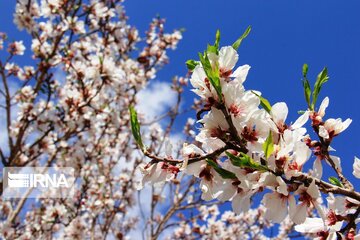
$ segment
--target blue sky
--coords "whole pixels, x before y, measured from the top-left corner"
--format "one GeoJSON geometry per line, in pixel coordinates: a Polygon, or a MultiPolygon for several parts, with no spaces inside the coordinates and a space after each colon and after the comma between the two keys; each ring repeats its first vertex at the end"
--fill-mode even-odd
{"type": "MultiPolygon", "coordinates": [[[[129,22],[137,27],[142,33],[146,30],[151,19],[158,14],[167,19],[166,28],[169,32],[176,28],[186,28],[183,38],[176,51],[169,51],[170,64],[158,73],[157,79],[169,82],[174,75],[186,75],[186,70],[184,62],[189,59],[196,59],[198,51],[203,51],[207,43],[213,43],[216,29],[220,29],[222,33],[221,44],[225,45],[233,43],[242,33],[248,25],[252,25],[252,32],[243,43],[239,50],[240,55],[239,64],[248,64],[252,67],[245,85],[249,89],[255,89],[261,91],[271,102],[284,101],[289,105],[290,112],[289,119],[294,121],[297,117],[297,111],[303,109],[305,105],[301,84],[301,70],[303,63],[309,63],[309,76],[315,78],[318,72],[326,65],[329,70],[330,80],[324,87],[321,96],[330,96],[330,106],[326,114],[332,117],[352,118],[353,122],[347,131],[335,141],[335,147],[340,155],[348,162],[352,162],[354,155],[360,156],[360,113],[357,104],[357,100],[360,90],[360,78],[358,72],[360,68],[360,16],[357,12],[360,8],[360,1],[352,0],[341,3],[335,0],[301,1],[278,0],[274,1],[263,0],[243,1],[238,0],[216,1],[211,0],[181,1],[153,0],[130,0],[125,2],[125,8],[129,17],[129,22]]],[[[28,35],[25,31],[19,32],[13,24],[12,17],[15,1],[0,1],[1,17],[1,23],[0,30],[8,33],[10,40],[26,39],[28,35]]],[[[27,64],[30,58],[19,58],[19,65],[27,64]]],[[[189,92],[185,97],[190,103],[195,95],[189,92]]]]}
{"type": "MultiPolygon", "coordinates": [[[[132,0],[124,3],[131,24],[135,25],[141,30],[145,31],[150,20],[157,14],[167,19],[166,28],[169,31],[176,28],[186,28],[183,38],[176,51],[169,53],[171,63],[158,73],[158,79],[165,81],[170,80],[173,75],[183,75],[187,72],[184,63],[187,59],[196,59],[198,51],[203,51],[208,43],[213,43],[216,29],[220,29],[222,34],[221,41],[222,45],[232,44],[242,33],[248,25],[252,25],[252,31],[239,50],[239,64],[248,64],[252,67],[245,83],[246,88],[259,90],[272,103],[284,101],[289,105],[289,113],[288,120],[295,121],[298,116],[297,111],[306,108],[301,82],[301,71],[303,63],[307,63],[309,67],[309,78],[314,81],[317,75],[324,66],[328,67],[330,79],[323,88],[319,101],[326,96],[330,96],[330,105],[327,111],[327,116],[335,118],[352,118],[353,122],[347,130],[333,142],[333,147],[338,151],[334,154],[341,157],[346,175],[352,179],[352,165],[354,156],[360,156],[360,114],[358,104],[358,98],[360,91],[360,79],[358,71],[360,67],[360,13],[360,1],[350,1],[342,2],[333,0],[323,1],[256,0],[250,1],[229,0],[225,1],[201,0],[194,1],[186,0],[179,1],[155,0],[132,0]]],[[[196,95],[189,93],[185,95],[187,101],[191,102],[196,95]]]]}
{"type": "MultiPolygon", "coordinates": [[[[142,34],[146,30],[151,19],[158,14],[167,19],[166,28],[169,31],[176,28],[186,28],[183,38],[176,51],[169,52],[170,64],[157,74],[157,79],[169,82],[174,75],[186,75],[186,70],[184,62],[189,59],[196,59],[198,52],[204,50],[206,44],[213,42],[216,29],[220,29],[222,34],[221,44],[225,45],[233,43],[242,33],[248,25],[252,25],[252,32],[243,43],[239,50],[240,55],[239,64],[248,64],[252,67],[245,85],[246,88],[259,90],[272,103],[284,101],[288,104],[290,112],[287,120],[295,121],[298,116],[297,111],[305,109],[305,102],[301,82],[301,69],[304,62],[309,64],[309,78],[314,81],[318,73],[324,66],[328,67],[330,79],[323,89],[319,101],[326,96],[330,96],[330,105],[327,111],[327,117],[353,118],[353,122],[347,131],[334,141],[333,147],[338,151],[334,154],[341,157],[346,176],[354,180],[351,173],[354,155],[360,157],[360,114],[358,104],[358,98],[360,94],[360,79],[359,75],[360,63],[360,13],[360,1],[355,0],[341,1],[331,0],[305,1],[287,0],[253,0],[249,1],[235,0],[218,1],[208,0],[184,0],[180,1],[158,0],[129,0],[124,3],[129,18],[129,22],[137,27],[142,34]]],[[[12,15],[15,1],[0,1],[1,17],[0,31],[8,32],[10,39],[19,40],[27,36],[26,32],[18,32],[12,22],[12,15]]],[[[185,94],[187,103],[191,102],[195,95],[189,92],[185,94]]],[[[29,59],[19,61],[20,65],[26,64],[29,59]]]]}
{"type": "MultiPolygon", "coordinates": [[[[308,1],[270,0],[254,0],[250,1],[230,0],[225,1],[201,0],[192,1],[188,0],[177,1],[159,0],[133,0],[125,2],[126,11],[130,18],[129,22],[135,25],[141,30],[145,31],[150,20],[157,14],[167,19],[166,28],[169,31],[176,28],[186,28],[183,38],[176,51],[169,53],[171,63],[156,75],[163,81],[168,81],[175,75],[186,75],[185,61],[189,59],[197,59],[197,53],[204,50],[207,43],[213,43],[216,29],[221,29],[221,44],[226,45],[232,44],[243,32],[248,25],[252,25],[252,31],[239,49],[239,64],[248,64],[252,67],[245,83],[246,88],[259,90],[272,103],[283,101],[287,103],[289,108],[288,121],[295,121],[299,115],[297,111],[306,109],[301,80],[302,65],[306,62],[309,66],[309,77],[313,84],[318,73],[326,66],[329,72],[330,80],[326,83],[318,100],[318,105],[325,96],[329,96],[330,104],[327,110],[327,118],[350,118],[354,120],[349,128],[333,142],[332,146],[338,151],[332,154],[341,157],[344,173],[357,187],[358,181],[352,176],[352,167],[354,156],[360,157],[360,114],[358,104],[358,98],[360,91],[360,78],[358,72],[360,68],[360,28],[358,24],[360,20],[360,1],[349,1],[343,2],[332,0],[308,1]]],[[[335,175],[332,169],[324,167],[324,179],[335,175]]],[[[185,96],[185,101],[191,102],[195,95],[189,92],[185,96]]],[[[312,167],[313,161],[309,161],[305,167],[312,167]]],[[[176,126],[180,129],[181,125],[176,126]]]]}

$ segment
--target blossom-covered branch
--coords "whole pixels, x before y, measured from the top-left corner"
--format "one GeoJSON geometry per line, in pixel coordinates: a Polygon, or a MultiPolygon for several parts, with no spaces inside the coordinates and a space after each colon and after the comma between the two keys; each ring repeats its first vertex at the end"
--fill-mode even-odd
{"type": "MultiPolygon", "coordinates": [[[[219,47],[220,35],[218,30],[214,45],[209,45],[204,53],[199,53],[199,61],[189,60],[187,65],[191,74],[190,81],[196,94],[202,99],[203,106],[196,115],[201,126],[195,138],[197,144],[184,144],[182,151],[182,159],[176,159],[171,156],[164,158],[150,153],[144,144],[141,148],[144,154],[152,159],[143,170],[143,182],[157,183],[171,180],[182,174],[192,175],[200,179],[199,188],[202,192],[202,199],[208,201],[215,199],[222,201],[231,201],[233,210],[237,214],[248,211],[251,205],[251,198],[260,197],[264,208],[264,217],[274,223],[280,223],[288,217],[295,225],[296,230],[305,234],[315,233],[323,237],[341,237],[353,240],[356,227],[354,220],[358,215],[357,210],[360,205],[360,194],[343,174],[339,157],[330,155],[332,141],[351,124],[351,118],[343,121],[339,118],[323,120],[330,100],[326,97],[317,109],[317,100],[322,87],[329,79],[326,67],[320,72],[312,89],[307,77],[308,67],[305,63],[303,70],[303,85],[307,108],[296,121],[290,124],[286,122],[288,111],[286,103],[280,102],[272,105],[258,91],[245,89],[243,85],[251,66],[244,65],[234,69],[239,56],[237,50],[243,40],[250,31],[249,27],[242,36],[231,46],[219,47]],[[323,162],[328,164],[338,177],[330,177],[328,182],[322,179],[323,162]],[[304,126],[309,119],[318,140],[314,140],[304,126]],[[309,161],[313,161],[314,167],[306,171],[303,166],[309,161]],[[321,220],[322,224],[320,228],[312,227],[312,222],[321,220]],[[323,205],[323,196],[327,196],[328,208],[323,205]],[[308,215],[314,209],[316,210],[315,215],[308,215]],[[349,223],[341,230],[344,222],[349,223]],[[311,160],[312,154],[316,159],[311,160]]],[[[133,133],[136,141],[141,144],[141,133],[135,113],[131,123],[139,130],[133,133]]],[[[358,161],[354,167],[354,175],[358,176],[358,161]]]]}

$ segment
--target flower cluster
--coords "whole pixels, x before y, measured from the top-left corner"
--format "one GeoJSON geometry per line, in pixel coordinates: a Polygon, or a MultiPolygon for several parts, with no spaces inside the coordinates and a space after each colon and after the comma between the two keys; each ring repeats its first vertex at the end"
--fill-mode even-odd
{"type": "MultiPolygon", "coordinates": [[[[268,238],[265,232],[273,228],[275,226],[264,218],[264,206],[259,206],[258,208],[237,214],[231,211],[226,211],[221,214],[217,205],[212,205],[208,207],[202,206],[198,208],[199,214],[189,219],[184,218],[182,222],[177,227],[170,239],[184,239],[189,240],[201,238],[202,239],[224,239],[237,240],[241,235],[241,239],[268,239],[268,238]]],[[[272,236],[272,239],[290,239],[288,236],[293,227],[291,222],[287,217],[281,224],[278,234],[272,236]]]]}
{"type": "MultiPolygon", "coordinates": [[[[66,198],[50,199],[45,192],[37,199],[0,199],[0,239],[136,239],[140,237],[154,239],[165,237],[172,239],[237,239],[241,236],[250,239],[264,239],[268,237],[267,230],[279,224],[277,239],[287,239],[294,229],[307,237],[359,239],[357,226],[360,209],[360,194],[342,172],[340,157],[332,155],[332,143],[352,121],[324,117],[330,100],[326,97],[317,109],[317,101],[321,87],[328,80],[327,69],[321,71],[312,89],[307,78],[307,64],[303,69],[303,84],[307,108],[295,122],[287,121],[288,107],[284,102],[270,104],[259,91],[244,88],[250,65],[236,66],[239,57],[237,50],[249,32],[250,28],[231,46],[219,47],[221,33],[217,31],[215,43],[199,56],[199,61],[190,60],[186,63],[189,70],[187,78],[175,77],[171,89],[177,94],[176,103],[168,112],[149,122],[135,112],[139,102],[137,94],[155,78],[159,69],[169,62],[168,50],[175,49],[182,36],[182,31],[165,32],[165,19],[155,17],[144,35],[129,23],[122,0],[19,0],[15,3],[14,23],[20,31],[26,30],[30,39],[14,40],[5,33],[0,32],[0,50],[5,57],[0,60],[0,113],[1,127],[0,158],[2,167],[45,166],[74,168],[78,186],[73,199],[66,198]],[[188,119],[184,128],[186,143],[174,148],[168,143],[175,141],[170,134],[181,108],[181,93],[189,81],[198,97],[191,108],[197,110],[196,119],[188,119]],[[334,177],[322,180],[324,164],[332,168],[334,177]],[[17,59],[30,57],[32,61],[23,66],[17,59]],[[151,191],[146,188],[139,192],[149,182],[152,186],[151,191]],[[222,211],[222,207],[229,209],[231,204],[232,211],[222,211]],[[306,170],[305,163],[314,167],[306,170]],[[312,131],[305,128],[308,121],[312,131]],[[136,144],[143,154],[136,151],[136,144]]],[[[360,179],[360,160],[356,158],[353,164],[353,175],[360,179]]]]}
{"type": "MultiPolygon", "coordinates": [[[[355,229],[354,222],[360,212],[359,193],[355,192],[353,186],[342,173],[340,158],[330,155],[332,140],[350,125],[351,119],[344,120],[331,118],[323,120],[329,101],[327,97],[323,100],[318,110],[315,109],[321,86],[329,79],[326,68],[319,74],[312,92],[307,75],[307,64],[303,68],[304,91],[308,107],[294,123],[287,122],[288,108],[285,102],[280,102],[272,105],[257,91],[245,89],[244,84],[250,68],[249,64],[235,68],[239,56],[237,50],[241,42],[248,33],[249,28],[233,45],[219,48],[220,33],[217,32],[215,44],[209,46],[205,52],[199,54],[200,61],[188,60],[187,65],[191,73],[190,81],[194,92],[202,99],[203,107],[198,113],[198,122],[201,126],[195,138],[196,144],[185,144],[182,151],[183,160],[176,160],[171,157],[160,158],[150,153],[143,147],[144,154],[153,159],[147,166],[149,170],[144,172],[144,182],[168,181],[177,176],[179,171],[200,179],[199,188],[202,192],[202,199],[208,201],[216,199],[220,201],[231,201],[233,211],[238,214],[246,213],[251,207],[251,200],[256,196],[262,198],[264,218],[274,223],[281,223],[288,218],[297,225],[296,229],[300,232],[316,233],[322,236],[334,234],[352,239],[355,229]],[[338,176],[329,178],[330,183],[321,180],[323,161],[332,167],[338,176]],[[307,218],[314,208],[323,224],[318,228],[314,227],[307,231],[306,224],[312,224],[318,218],[307,218]],[[339,204],[332,204],[328,209],[324,207],[321,192],[328,194],[341,194],[345,196],[332,196],[326,202],[343,202],[339,204]],[[318,140],[312,139],[310,134],[304,126],[309,119],[318,140]],[[303,166],[309,161],[312,154],[315,156],[314,167],[306,172],[303,166]],[[346,206],[345,201],[352,203],[346,206]]],[[[359,176],[358,159],[354,164],[354,175],[359,176]]],[[[136,124],[135,118],[132,124],[136,124]]]]}
{"type": "MultiPolygon", "coordinates": [[[[0,200],[0,239],[48,239],[52,238],[67,239],[104,239],[108,237],[122,239],[134,229],[140,218],[136,212],[136,168],[142,159],[133,151],[134,147],[130,139],[128,106],[137,102],[136,93],[142,89],[155,77],[158,70],[168,62],[167,53],[169,49],[175,49],[181,37],[181,32],[177,30],[167,33],[164,28],[165,21],[159,17],[153,19],[148,30],[142,39],[135,26],[129,25],[121,0],[107,1],[52,0],[48,1],[28,0],[16,1],[14,21],[19,30],[25,29],[29,34],[29,38],[22,41],[10,41],[5,33],[0,33],[0,48],[7,57],[0,60],[0,114],[7,117],[1,118],[1,134],[0,157],[2,167],[42,166],[71,167],[75,169],[78,186],[74,199],[46,199],[46,192],[34,201],[27,199],[0,200]],[[20,66],[16,61],[23,56],[34,59],[26,66],[20,66]]],[[[159,138],[153,138],[152,142],[157,142],[159,138]]]]}

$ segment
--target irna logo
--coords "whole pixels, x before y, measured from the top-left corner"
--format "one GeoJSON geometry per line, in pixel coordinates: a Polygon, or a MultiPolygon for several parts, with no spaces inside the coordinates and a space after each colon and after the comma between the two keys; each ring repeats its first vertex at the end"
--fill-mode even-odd
{"type": "Polygon", "coordinates": [[[35,167],[5,167],[3,173],[3,198],[24,198],[22,197],[31,198],[71,198],[74,193],[75,181],[73,168],[35,167]]]}
{"type": "Polygon", "coordinates": [[[12,174],[8,171],[8,187],[12,188],[25,187],[42,187],[46,188],[51,187],[55,188],[64,187],[68,188],[69,186],[65,174],[18,174],[16,173],[12,174]]]}

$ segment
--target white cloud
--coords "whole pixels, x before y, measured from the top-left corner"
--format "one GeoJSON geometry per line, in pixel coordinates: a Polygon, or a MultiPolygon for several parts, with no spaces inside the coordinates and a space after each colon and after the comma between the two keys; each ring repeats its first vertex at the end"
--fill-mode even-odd
{"type": "Polygon", "coordinates": [[[144,114],[146,120],[152,120],[157,117],[158,117],[171,107],[175,106],[176,102],[176,92],[172,90],[169,83],[154,81],[147,87],[139,92],[137,95],[139,103],[137,109],[139,112],[144,114]]]}

